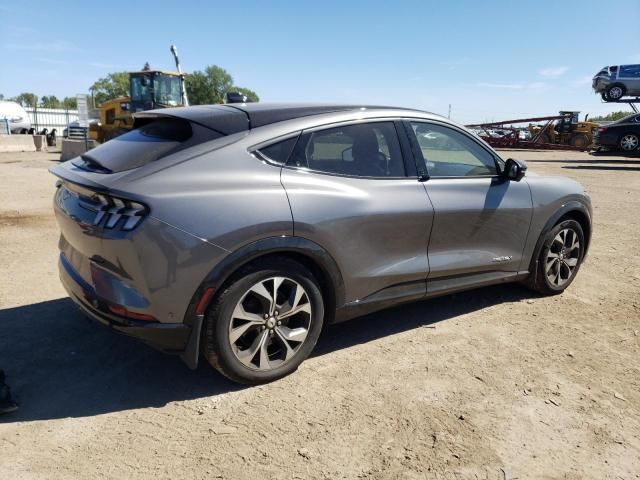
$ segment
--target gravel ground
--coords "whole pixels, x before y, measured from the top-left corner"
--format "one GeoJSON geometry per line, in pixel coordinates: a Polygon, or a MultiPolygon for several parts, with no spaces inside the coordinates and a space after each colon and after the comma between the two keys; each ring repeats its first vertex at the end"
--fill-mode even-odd
{"type": "Polygon", "coordinates": [[[590,255],[572,286],[561,296],[543,299],[516,285],[493,287],[387,310],[328,329],[315,354],[290,377],[262,387],[242,388],[231,384],[202,362],[198,371],[190,371],[179,361],[86,321],[67,299],[57,277],[57,229],[50,206],[55,180],[47,171],[57,154],[0,154],[0,360],[22,409],[0,419],[0,479],[53,478],[216,478],[239,479],[281,478],[462,479],[640,479],[640,261],[637,244],[640,234],[640,159],[569,152],[503,152],[528,161],[531,172],[571,176],[584,183],[596,207],[594,234],[590,255]]]}

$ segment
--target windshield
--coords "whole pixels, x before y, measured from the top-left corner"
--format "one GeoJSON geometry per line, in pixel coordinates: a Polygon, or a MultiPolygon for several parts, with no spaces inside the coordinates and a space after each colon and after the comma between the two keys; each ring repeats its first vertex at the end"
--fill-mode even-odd
{"type": "Polygon", "coordinates": [[[152,75],[140,75],[132,76],[130,80],[131,99],[133,103],[145,105],[178,106],[182,104],[181,93],[181,77],[162,74],[154,74],[152,75]]]}
{"type": "Polygon", "coordinates": [[[157,103],[170,106],[177,106],[182,104],[181,97],[181,82],[180,77],[175,76],[157,75],[154,79],[154,83],[155,99],[157,103]]]}

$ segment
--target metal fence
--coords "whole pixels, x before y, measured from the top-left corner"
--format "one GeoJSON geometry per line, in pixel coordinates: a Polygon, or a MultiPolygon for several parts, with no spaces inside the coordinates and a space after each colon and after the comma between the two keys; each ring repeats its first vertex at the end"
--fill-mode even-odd
{"type": "Polygon", "coordinates": [[[9,135],[11,134],[9,124],[9,120],[5,118],[0,118],[0,135],[9,135]]]}
{"type": "Polygon", "coordinates": [[[32,126],[37,132],[41,132],[45,128],[50,132],[55,128],[58,135],[62,136],[63,131],[69,123],[78,120],[78,110],[60,109],[55,109],[36,107],[26,107],[25,109],[30,119],[32,126]]]}

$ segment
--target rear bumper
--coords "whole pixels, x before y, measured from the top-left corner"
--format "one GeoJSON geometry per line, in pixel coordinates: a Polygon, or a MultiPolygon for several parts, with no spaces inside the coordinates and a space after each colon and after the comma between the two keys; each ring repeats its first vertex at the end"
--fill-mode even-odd
{"type": "Polygon", "coordinates": [[[618,147],[618,134],[609,134],[605,133],[593,137],[593,142],[595,146],[614,147],[618,147]]]}
{"type": "Polygon", "coordinates": [[[197,366],[197,347],[194,353],[188,351],[194,342],[199,343],[202,318],[196,318],[191,326],[184,323],[165,323],[133,320],[109,313],[109,302],[97,295],[93,287],[84,281],[61,253],[59,260],[59,271],[61,282],[76,305],[88,316],[99,323],[119,333],[134,337],[155,348],[167,353],[181,354],[186,363],[191,367],[197,366]],[[195,353],[195,358],[184,358],[184,356],[195,353]]]}

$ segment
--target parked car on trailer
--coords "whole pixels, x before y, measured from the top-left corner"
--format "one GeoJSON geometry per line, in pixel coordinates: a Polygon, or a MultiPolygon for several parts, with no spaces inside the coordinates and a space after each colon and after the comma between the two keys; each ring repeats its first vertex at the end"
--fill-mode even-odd
{"type": "Polygon", "coordinates": [[[622,119],[604,126],[599,127],[594,134],[594,144],[596,148],[603,147],[610,149],[618,149],[624,152],[634,152],[639,151],[640,143],[640,114],[635,113],[622,119]]]}
{"type": "Polygon", "coordinates": [[[590,244],[592,208],[582,185],[563,177],[525,176],[526,165],[514,159],[503,160],[489,145],[461,126],[439,116],[416,110],[361,106],[250,103],[173,108],[137,113],[133,130],[50,170],[59,180],[53,207],[61,230],[59,265],[61,280],[73,301],[89,316],[119,332],[135,336],[163,350],[178,354],[194,369],[201,355],[228,378],[248,384],[265,383],[293,372],[313,350],[323,326],[395,305],[486,285],[520,281],[546,296],[561,293],[574,280],[590,244]]]}
{"type": "Polygon", "coordinates": [[[593,77],[592,86],[595,92],[601,94],[603,101],[617,101],[626,96],[640,96],[640,64],[626,65],[604,67],[593,77]]]}

